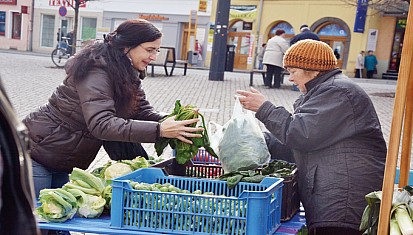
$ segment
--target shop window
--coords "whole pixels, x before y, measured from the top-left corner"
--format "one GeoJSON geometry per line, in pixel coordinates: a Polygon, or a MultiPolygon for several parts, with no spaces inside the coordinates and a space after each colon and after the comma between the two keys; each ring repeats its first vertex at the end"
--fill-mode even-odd
{"type": "Polygon", "coordinates": [[[347,34],[344,28],[341,26],[337,24],[329,24],[324,26],[318,31],[318,35],[323,36],[347,36],[347,34]]]}
{"type": "Polygon", "coordinates": [[[295,34],[294,31],[293,27],[288,23],[286,22],[282,22],[277,24],[271,29],[270,34],[275,35],[276,30],[281,29],[283,29],[286,33],[286,35],[293,35],[295,34]]]}
{"type": "Polygon", "coordinates": [[[293,27],[288,23],[286,22],[280,22],[276,24],[271,28],[271,29],[268,35],[268,39],[269,39],[275,36],[275,34],[276,30],[281,29],[285,31],[285,38],[288,40],[293,37],[295,35],[293,27]]]}
{"type": "Polygon", "coordinates": [[[5,36],[5,32],[6,18],[6,12],[4,11],[0,11],[0,36],[5,36]]]}
{"type": "Polygon", "coordinates": [[[97,22],[96,18],[82,18],[82,32],[81,37],[83,41],[89,40],[92,39],[96,39],[96,32],[97,22]]]}
{"type": "Polygon", "coordinates": [[[43,15],[42,18],[42,23],[41,42],[41,46],[44,47],[53,47],[54,40],[56,39],[54,32],[54,28],[55,24],[54,25],[55,20],[55,16],[51,15],[43,15]]]}
{"type": "Polygon", "coordinates": [[[15,39],[20,39],[21,37],[21,22],[22,24],[21,18],[21,14],[18,12],[13,12],[12,15],[12,38],[15,39]]]}

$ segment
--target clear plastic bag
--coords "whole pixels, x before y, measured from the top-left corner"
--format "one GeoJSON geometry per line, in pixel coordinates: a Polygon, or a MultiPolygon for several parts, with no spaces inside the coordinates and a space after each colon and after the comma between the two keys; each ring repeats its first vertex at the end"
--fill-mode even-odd
{"type": "Polygon", "coordinates": [[[220,160],[225,173],[243,170],[253,170],[270,161],[270,154],[265,141],[263,133],[252,111],[244,111],[237,97],[235,104],[233,114],[231,118],[224,126],[211,122],[209,123],[215,126],[216,131],[211,133],[210,138],[211,146],[217,154],[220,160]]]}

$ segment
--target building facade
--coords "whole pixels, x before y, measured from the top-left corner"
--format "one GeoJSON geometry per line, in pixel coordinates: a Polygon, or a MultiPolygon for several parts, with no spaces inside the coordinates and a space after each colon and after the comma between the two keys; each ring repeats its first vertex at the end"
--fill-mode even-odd
{"type": "MultiPolygon", "coordinates": [[[[75,13],[71,5],[74,5],[74,0],[69,1],[53,0],[35,0],[35,6],[33,26],[33,46],[32,44],[33,51],[38,52],[51,53],[53,49],[57,46],[58,40],[58,35],[59,29],[63,36],[67,36],[68,33],[73,30],[75,21],[74,17],[75,13]]],[[[78,28],[77,35],[77,46],[81,47],[82,43],[95,39],[97,30],[102,24],[103,10],[91,3],[92,2],[88,2],[79,8],[78,28]]]]}
{"type": "MultiPolygon", "coordinates": [[[[277,29],[285,29],[288,39],[299,33],[299,25],[306,24],[327,43],[340,54],[339,65],[349,76],[353,76],[356,58],[360,51],[373,50],[378,60],[378,78],[388,70],[398,72],[407,17],[405,13],[377,11],[369,7],[365,8],[365,15],[361,17],[362,7],[350,5],[340,0],[232,0],[229,19],[228,44],[235,45],[234,69],[249,70],[256,67],[257,48],[272,37],[277,29]]],[[[196,40],[202,49],[202,56],[198,57],[205,66],[209,66],[212,47],[217,0],[138,0],[134,1],[118,0],[116,1],[89,1],[80,8],[77,38],[77,45],[81,47],[82,43],[97,39],[102,39],[103,34],[113,31],[123,20],[137,18],[147,19],[160,28],[164,35],[162,45],[176,47],[177,59],[188,59],[188,54],[195,50],[196,40]]],[[[64,36],[74,28],[74,11],[71,6],[75,0],[0,0],[0,48],[50,53],[57,46],[57,35],[59,28],[64,36]],[[34,1],[34,7],[30,6],[34,1]]]]}
{"type": "MultiPolygon", "coordinates": [[[[134,19],[138,18],[148,20],[158,27],[163,32],[162,46],[176,47],[177,59],[188,59],[188,51],[195,51],[195,41],[198,40],[202,47],[207,46],[207,31],[209,27],[211,7],[212,1],[176,0],[172,1],[168,0],[137,1],[133,2],[120,0],[115,2],[102,2],[102,9],[104,9],[102,27],[103,32],[113,31],[120,23],[127,19],[134,19]],[[200,8],[200,2],[205,2],[204,6],[200,8]]],[[[204,55],[199,57],[203,62],[204,55]]]]}
{"type": "MultiPolygon", "coordinates": [[[[355,62],[358,54],[362,51],[373,50],[378,60],[378,72],[377,77],[389,70],[398,70],[406,20],[406,15],[402,13],[385,13],[376,11],[369,7],[365,7],[365,15],[359,15],[362,10],[359,6],[351,5],[339,0],[299,0],[295,1],[279,0],[232,0],[229,21],[228,43],[236,45],[234,64],[234,69],[249,70],[256,66],[256,52],[262,43],[268,41],[274,34],[276,29],[285,29],[288,39],[299,33],[299,29],[302,24],[308,24],[311,30],[318,34],[321,40],[329,44],[333,49],[337,49],[340,55],[338,62],[339,67],[350,76],[354,76],[355,62]]],[[[215,21],[216,8],[211,14],[211,22],[215,21]]],[[[210,34],[208,45],[212,45],[212,35],[210,34]]]]}
{"type": "MultiPolygon", "coordinates": [[[[80,47],[89,41],[97,39],[103,39],[103,35],[116,29],[117,26],[125,20],[138,18],[145,19],[153,23],[161,30],[164,36],[162,46],[172,46],[176,48],[178,59],[187,59],[187,54],[189,50],[194,50],[195,40],[198,40],[201,44],[206,42],[207,36],[206,32],[209,26],[210,18],[211,1],[175,0],[173,5],[169,0],[134,1],[118,0],[116,1],[89,1],[79,9],[79,23],[77,35],[77,46],[80,47]],[[205,6],[200,10],[200,2],[205,2],[205,6]]],[[[57,37],[59,28],[64,36],[74,28],[74,10],[66,1],[56,0],[37,0],[35,4],[33,40],[33,51],[50,53],[57,45],[57,37]],[[66,14],[62,17],[61,10],[64,6],[66,10],[66,14]]]]}
{"type": "Polygon", "coordinates": [[[0,49],[6,49],[21,50],[25,51],[31,49],[29,45],[31,44],[31,31],[32,1],[30,0],[0,0],[0,49]]]}

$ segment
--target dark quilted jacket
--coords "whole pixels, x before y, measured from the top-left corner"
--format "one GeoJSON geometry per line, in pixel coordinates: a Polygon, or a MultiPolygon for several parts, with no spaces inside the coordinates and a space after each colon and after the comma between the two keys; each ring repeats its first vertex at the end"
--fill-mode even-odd
{"type": "Polygon", "coordinates": [[[114,99],[113,84],[107,73],[102,68],[92,68],[87,77],[77,84],[75,84],[72,77],[68,76],[61,85],[57,87],[47,103],[31,113],[23,120],[29,130],[31,142],[31,153],[34,160],[50,169],[70,173],[73,167],[86,169],[94,159],[102,145],[103,140],[149,143],[154,142],[159,138],[159,120],[165,116],[155,111],[146,99],[145,94],[141,87],[140,78],[136,77],[135,95],[130,101],[116,109],[114,99]]]}
{"type": "Polygon", "coordinates": [[[310,228],[317,227],[345,227],[358,229],[363,211],[367,203],[364,196],[373,191],[381,190],[387,149],[381,130],[380,123],[370,98],[361,88],[346,77],[338,70],[334,70],[313,80],[306,84],[308,93],[301,96],[294,105],[294,113],[292,114],[282,107],[276,107],[268,101],[262,105],[256,114],[257,118],[264,123],[268,130],[281,141],[293,149],[294,158],[298,167],[298,181],[300,198],[305,208],[307,224],[310,228]]]}

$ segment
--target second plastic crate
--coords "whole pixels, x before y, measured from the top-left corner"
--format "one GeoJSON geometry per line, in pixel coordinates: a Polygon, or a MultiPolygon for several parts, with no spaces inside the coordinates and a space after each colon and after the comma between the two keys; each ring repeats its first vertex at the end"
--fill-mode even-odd
{"type": "MultiPolygon", "coordinates": [[[[207,178],[212,179],[216,178],[220,176],[224,173],[223,169],[219,160],[213,157],[204,150],[200,149],[198,153],[190,163],[190,161],[183,165],[178,164],[175,159],[176,158],[171,158],[153,166],[153,167],[162,168],[170,175],[185,176],[199,178],[207,178]]],[[[297,170],[295,169],[292,175],[284,178],[284,185],[282,191],[282,200],[281,217],[281,221],[287,221],[291,219],[299,209],[300,205],[300,201],[298,193],[297,170]]]]}
{"type": "Polygon", "coordinates": [[[280,225],[282,179],[267,177],[260,184],[250,183],[239,183],[234,189],[228,189],[225,181],[206,179],[198,179],[165,175],[161,169],[151,168],[144,168],[113,180],[112,186],[111,227],[121,229],[137,230],[173,234],[220,234],[237,235],[244,234],[248,235],[265,234],[274,234],[280,225]],[[149,183],[170,183],[176,187],[191,191],[200,190],[204,192],[212,192],[215,196],[207,195],[187,194],[138,190],[133,189],[128,180],[149,183]]]}

